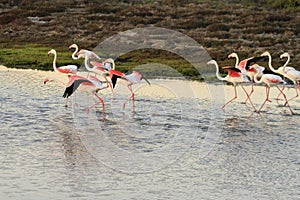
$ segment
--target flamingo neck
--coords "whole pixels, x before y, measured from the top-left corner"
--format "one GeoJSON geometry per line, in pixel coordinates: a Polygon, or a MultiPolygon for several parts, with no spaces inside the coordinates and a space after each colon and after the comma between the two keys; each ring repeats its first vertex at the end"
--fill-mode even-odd
{"type": "Polygon", "coordinates": [[[86,53],[85,56],[85,61],[84,61],[86,69],[89,71],[93,71],[93,68],[89,67],[88,61],[89,57],[86,53]]]}
{"type": "Polygon", "coordinates": [[[255,75],[254,76],[254,82],[257,83],[262,83],[262,79],[259,80],[257,79],[259,74],[260,74],[260,70],[258,69],[256,69],[257,71],[255,75]]]}
{"type": "Polygon", "coordinates": [[[270,54],[268,54],[269,62],[268,60],[268,65],[271,70],[272,71],[276,73],[278,73],[278,71],[274,69],[271,62],[272,62],[272,58],[270,54]]]}
{"type": "Polygon", "coordinates": [[[226,78],[221,77],[219,73],[219,67],[216,61],[214,61],[214,63],[216,67],[216,76],[219,80],[224,81],[222,80],[226,80],[226,78]]]}
{"type": "Polygon", "coordinates": [[[236,59],[235,68],[238,68],[239,62],[239,58],[237,54],[234,55],[234,56],[236,59]]]}
{"type": "Polygon", "coordinates": [[[287,60],[283,66],[283,74],[287,74],[285,72],[285,68],[288,64],[290,61],[290,56],[288,54],[287,60]]]}
{"type": "Polygon", "coordinates": [[[80,58],[76,57],[76,55],[79,49],[78,50],[78,46],[75,46],[75,50],[72,55],[72,59],[77,60],[80,58]]]}
{"type": "Polygon", "coordinates": [[[53,68],[55,72],[58,72],[56,65],[57,55],[56,51],[54,54],[53,64],[53,68]]]}

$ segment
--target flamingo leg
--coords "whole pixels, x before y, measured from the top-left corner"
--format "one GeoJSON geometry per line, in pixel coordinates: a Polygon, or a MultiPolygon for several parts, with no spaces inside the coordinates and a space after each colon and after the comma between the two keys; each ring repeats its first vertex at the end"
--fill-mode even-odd
{"type": "MultiPolygon", "coordinates": [[[[298,88],[300,91],[299,85],[296,81],[294,85],[295,86],[296,94],[297,95],[293,97],[288,100],[289,101],[294,99],[298,97],[299,95],[298,88]]],[[[283,105],[286,106],[288,102],[287,102],[283,105]]]]}
{"type": "Polygon", "coordinates": [[[123,104],[123,110],[125,107],[126,103],[130,100],[132,100],[132,105],[134,109],[135,104],[134,106],[134,93],[132,89],[132,85],[131,84],[127,86],[131,93],[131,95],[123,104]]]}
{"type": "Polygon", "coordinates": [[[265,104],[267,102],[271,102],[269,99],[269,94],[270,88],[267,84],[266,86],[266,98],[260,107],[257,111],[259,113],[265,104]]]}
{"type": "MultiPolygon", "coordinates": [[[[278,103],[279,97],[280,97],[282,93],[280,91],[278,95],[276,98],[276,99],[278,103]]],[[[285,87],[284,84],[281,90],[283,92],[285,89],[285,87]]],[[[285,102],[285,104],[286,104],[286,103],[285,102]]]]}
{"type": "Polygon", "coordinates": [[[107,89],[109,87],[111,89],[113,96],[114,94],[114,92],[111,84],[106,77],[105,75],[104,77],[107,84],[107,89]]]}
{"type": "MultiPolygon", "coordinates": [[[[249,94],[246,93],[247,97],[244,103],[246,104],[247,101],[250,100],[250,96],[253,94],[254,90],[254,83],[252,79],[251,81],[251,90],[249,94]]],[[[251,103],[252,105],[252,102],[251,103]]]]}
{"type": "Polygon", "coordinates": [[[102,104],[102,117],[104,120],[104,111],[105,107],[104,106],[104,102],[102,98],[98,96],[95,92],[93,92],[94,96],[98,98],[99,101],[95,103],[86,109],[86,112],[89,113],[90,109],[91,109],[97,105],[102,104]]]}
{"type": "Polygon", "coordinates": [[[236,84],[235,86],[234,84],[234,92],[235,96],[222,106],[222,109],[227,105],[237,98],[236,84]]]}
{"type": "MultiPolygon", "coordinates": [[[[252,94],[253,92],[252,90],[249,95],[243,86],[242,84],[241,86],[247,97],[247,98],[245,102],[246,103],[247,99],[249,99],[249,101],[255,112],[256,110],[255,106],[253,104],[252,100],[251,101],[250,94],[252,94]],[[252,92],[252,93],[251,93],[252,92]]],[[[252,88],[252,89],[254,89],[252,88]]]]}
{"type": "Polygon", "coordinates": [[[276,85],[277,88],[283,96],[291,113],[292,115],[295,114],[290,107],[290,106],[286,97],[286,95],[281,91],[283,90],[279,90],[281,89],[276,85]]]}

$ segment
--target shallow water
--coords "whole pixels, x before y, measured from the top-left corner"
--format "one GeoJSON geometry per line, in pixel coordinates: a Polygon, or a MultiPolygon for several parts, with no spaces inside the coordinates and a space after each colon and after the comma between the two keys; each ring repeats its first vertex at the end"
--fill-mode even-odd
{"type": "Polygon", "coordinates": [[[85,108],[96,100],[87,92],[78,92],[68,108],[64,107],[64,100],[61,96],[64,88],[56,84],[42,85],[44,76],[34,71],[10,71],[0,71],[0,103],[1,107],[0,114],[1,125],[0,130],[0,199],[151,199],[295,199],[300,196],[299,168],[300,164],[299,133],[300,115],[291,116],[286,113],[286,108],[279,107],[275,104],[269,104],[261,114],[253,113],[250,108],[238,102],[229,105],[225,112],[219,108],[221,104],[206,98],[167,98],[155,96],[136,95],[135,109],[129,101],[122,110],[122,104],[129,93],[116,92],[114,97],[109,93],[101,95],[105,102],[105,111],[103,120],[100,107],[93,109],[87,114],[85,108]]]}

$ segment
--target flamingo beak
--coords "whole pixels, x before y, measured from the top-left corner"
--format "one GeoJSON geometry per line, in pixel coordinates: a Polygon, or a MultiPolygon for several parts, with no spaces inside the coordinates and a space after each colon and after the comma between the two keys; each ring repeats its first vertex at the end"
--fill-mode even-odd
{"type": "Polygon", "coordinates": [[[43,83],[46,84],[48,82],[49,82],[50,79],[49,78],[45,78],[43,83]]]}

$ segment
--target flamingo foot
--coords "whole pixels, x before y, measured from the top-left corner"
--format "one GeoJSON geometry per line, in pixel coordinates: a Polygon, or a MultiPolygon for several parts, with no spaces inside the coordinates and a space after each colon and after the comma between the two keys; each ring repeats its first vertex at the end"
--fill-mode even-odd
{"type": "Polygon", "coordinates": [[[90,110],[88,107],[86,110],[86,114],[89,114],[90,110]]]}

